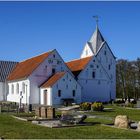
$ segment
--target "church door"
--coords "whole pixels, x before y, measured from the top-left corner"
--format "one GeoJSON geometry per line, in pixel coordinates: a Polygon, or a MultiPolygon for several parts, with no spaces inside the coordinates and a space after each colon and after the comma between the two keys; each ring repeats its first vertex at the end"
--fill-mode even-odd
{"type": "Polygon", "coordinates": [[[47,90],[44,90],[44,105],[47,105],[47,90]]]}

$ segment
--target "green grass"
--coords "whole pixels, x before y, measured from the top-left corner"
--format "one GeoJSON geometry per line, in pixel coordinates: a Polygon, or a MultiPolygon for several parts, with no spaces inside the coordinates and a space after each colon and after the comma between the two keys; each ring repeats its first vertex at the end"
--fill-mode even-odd
{"type": "Polygon", "coordinates": [[[100,112],[94,111],[96,112],[89,112],[89,114],[102,116],[108,117],[115,118],[115,116],[120,115],[127,115],[131,120],[140,121],[140,110],[136,109],[130,109],[122,107],[120,107],[113,105],[115,106],[108,105],[104,106],[108,108],[113,108],[113,110],[104,111],[100,112]]]}
{"type": "MultiPolygon", "coordinates": [[[[91,122],[94,124],[91,126],[81,126],[77,127],[61,128],[49,128],[32,124],[30,122],[26,122],[15,119],[10,116],[11,115],[5,114],[1,114],[0,117],[0,137],[2,137],[6,139],[11,138],[16,139],[20,138],[25,139],[36,139],[34,138],[43,139],[59,139],[83,139],[81,138],[87,139],[91,139],[95,138],[96,139],[100,138],[104,139],[119,138],[124,139],[122,138],[128,139],[126,138],[133,139],[139,139],[140,137],[140,132],[138,132],[130,130],[119,129],[101,125],[102,124],[106,124],[113,123],[111,122],[113,121],[100,118],[89,119],[91,118],[86,119],[86,122],[91,122]]],[[[136,120],[140,120],[140,110],[133,110],[121,108],[114,106],[113,105],[114,111],[102,112],[93,112],[93,114],[114,118],[115,116],[119,114],[123,114],[128,115],[131,119],[136,120]]]]}
{"type": "Polygon", "coordinates": [[[106,139],[113,138],[140,138],[140,133],[138,132],[131,131],[118,129],[116,128],[112,128],[105,126],[100,125],[101,122],[108,123],[103,121],[105,120],[99,119],[87,119],[88,122],[93,122],[93,126],[86,126],[67,128],[51,128],[43,127],[32,124],[29,122],[25,122],[17,120],[8,115],[0,115],[0,137],[7,138],[12,138],[16,139],[17,138],[32,139],[36,138],[40,139],[44,138],[56,139],[58,138],[63,139],[63,138],[67,139],[74,138],[74,139],[79,138],[79,139],[86,138],[84,139],[91,138],[102,138],[106,139]]]}

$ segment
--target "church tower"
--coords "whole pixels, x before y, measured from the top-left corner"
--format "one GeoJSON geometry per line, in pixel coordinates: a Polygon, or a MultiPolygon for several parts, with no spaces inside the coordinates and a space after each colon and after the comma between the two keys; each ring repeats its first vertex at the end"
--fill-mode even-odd
{"type": "Polygon", "coordinates": [[[89,41],[87,41],[85,46],[81,55],[81,59],[82,58],[94,55],[97,53],[104,43],[105,41],[97,25],[95,31],[96,32],[94,32],[89,41]]]}
{"type": "MultiPolygon", "coordinates": [[[[104,102],[105,101],[110,101],[115,99],[116,97],[116,58],[113,53],[109,46],[103,37],[98,27],[98,23],[94,32],[89,41],[87,41],[85,46],[82,52],[81,57],[81,62],[82,60],[84,61],[88,59],[89,58],[91,58],[90,62],[89,62],[79,75],[78,78],[78,82],[81,84],[82,88],[82,102],[87,102],[100,101],[104,102]]],[[[97,21],[96,21],[97,23],[99,22],[97,21]]]]}

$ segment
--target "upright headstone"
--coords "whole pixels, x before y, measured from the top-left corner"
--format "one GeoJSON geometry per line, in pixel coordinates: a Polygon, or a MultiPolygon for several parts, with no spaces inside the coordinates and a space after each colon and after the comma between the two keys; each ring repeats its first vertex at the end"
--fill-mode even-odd
{"type": "Polygon", "coordinates": [[[41,117],[43,118],[47,118],[47,108],[43,106],[41,108],[41,117]]]}
{"type": "Polygon", "coordinates": [[[52,119],[55,118],[55,108],[51,107],[48,107],[47,110],[47,117],[48,119],[52,119]]]}
{"type": "Polygon", "coordinates": [[[36,107],[35,110],[35,114],[37,117],[41,117],[41,107],[36,107]]]}

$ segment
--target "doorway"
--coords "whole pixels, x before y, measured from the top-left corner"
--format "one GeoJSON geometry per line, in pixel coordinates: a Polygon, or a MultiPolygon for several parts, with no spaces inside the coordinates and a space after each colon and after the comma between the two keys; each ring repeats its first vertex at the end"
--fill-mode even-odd
{"type": "Polygon", "coordinates": [[[47,90],[44,90],[44,105],[47,105],[47,90]]]}

